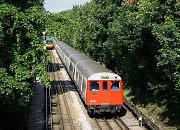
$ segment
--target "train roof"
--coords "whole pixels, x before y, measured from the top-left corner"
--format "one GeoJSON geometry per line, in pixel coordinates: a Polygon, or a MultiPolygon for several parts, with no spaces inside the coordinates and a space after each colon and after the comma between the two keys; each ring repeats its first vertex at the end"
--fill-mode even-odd
{"type": "MultiPolygon", "coordinates": [[[[102,79],[103,78],[99,76],[101,75],[102,77],[102,75],[106,76],[106,79],[109,74],[110,77],[108,78],[112,77],[116,77],[116,79],[120,79],[120,76],[119,76],[110,70],[103,66],[99,63],[98,63],[87,56],[79,51],[73,48],[69,45],[63,42],[59,41],[58,43],[57,41],[57,44],[63,51],[68,57],[69,58],[71,59],[74,64],[81,72],[84,76],[86,76],[87,79],[94,79],[96,76],[96,80],[98,77],[98,79],[102,79]]],[[[105,80],[105,77],[104,78],[105,80]]]]}
{"type": "Polygon", "coordinates": [[[45,40],[52,40],[52,38],[48,36],[45,36],[45,40]]]}

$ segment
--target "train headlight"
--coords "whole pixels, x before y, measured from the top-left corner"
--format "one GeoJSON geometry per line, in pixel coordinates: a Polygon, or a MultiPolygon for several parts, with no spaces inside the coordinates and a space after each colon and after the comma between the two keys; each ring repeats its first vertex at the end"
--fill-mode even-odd
{"type": "Polygon", "coordinates": [[[95,100],[90,100],[90,103],[95,103],[97,101],[95,100]]]}

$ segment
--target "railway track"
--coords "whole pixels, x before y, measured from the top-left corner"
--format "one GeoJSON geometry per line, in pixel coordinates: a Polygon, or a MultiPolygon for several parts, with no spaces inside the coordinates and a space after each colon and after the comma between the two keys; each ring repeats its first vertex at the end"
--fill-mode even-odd
{"type": "MultiPolygon", "coordinates": [[[[46,119],[45,128],[47,130],[50,128],[48,127],[53,128],[52,125],[52,114],[51,103],[52,101],[51,96],[51,92],[50,88],[46,88],[45,93],[45,105],[46,103],[45,107],[47,107],[45,109],[46,117],[45,121],[46,119]]],[[[46,72],[50,72],[51,68],[50,69],[50,65],[47,65],[46,70],[46,72]]],[[[50,76],[50,74],[48,73],[49,78],[50,76]]]]}
{"type": "Polygon", "coordinates": [[[142,113],[142,112],[137,109],[135,105],[126,99],[124,99],[124,107],[132,113],[137,120],[140,118],[141,118],[142,126],[143,126],[149,130],[159,130],[161,129],[157,127],[156,124],[155,124],[150,120],[143,114],[142,113]]]}
{"type": "Polygon", "coordinates": [[[114,118],[114,120],[118,123],[116,124],[120,124],[121,129],[124,130],[130,130],[126,124],[122,121],[120,117],[117,117],[117,119],[114,118]]]}
{"type": "Polygon", "coordinates": [[[127,124],[123,123],[123,121],[119,118],[106,119],[105,117],[100,119],[94,118],[94,122],[95,121],[97,125],[97,129],[102,130],[131,130],[125,125],[127,124]]]}
{"type": "MultiPolygon", "coordinates": [[[[48,102],[51,104],[49,108],[51,107],[52,109],[47,112],[50,116],[48,118],[48,129],[54,129],[54,126],[57,125],[59,126],[55,129],[61,128],[59,129],[82,129],[82,126],[76,126],[76,123],[72,123],[77,121],[71,117],[70,118],[71,114],[68,118],[67,113],[71,113],[71,110],[66,110],[67,107],[63,108],[61,107],[64,106],[69,103],[66,101],[64,101],[62,96],[60,97],[56,95],[65,95],[66,91],[67,92],[73,90],[71,91],[75,91],[75,89],[73,86],[72,81],[66,80],[63,79],[63,82],[61,81],[63,77],[63,75],[60,70],[62,70],[62,68],[65,72],[65,68],[60,65],[59,63],[61,62],[57,61],[57,59],[53,62],[52,63],[49,71],[49,76],[51,80],[52,86],[56,86],[54,91],[48,91],[46,92],[48,96],[48,93],[52,95],[48,102]],[[60,101],[61,102],[65,102],[67,103],[61,104],[55,103],[53,99],[55,99],[60,101]],[[54,117],[58,115],[57,113],[62,113],[64,114],[59,114],[58,119],[59,119],[56,123],[55,121],[57,117],[56,118],[54,117]],[[68,122],[67,125],[62,122],[68,122]],[[65,114],[66,116],[66,117],[64,116],[65,114]],[[55,110],[56,112],[53,111],[55,110]],[[67,121],[70,120],[72,121],[67,121]],[[62,121],[61,119],[62,117],[62,121]]],[[[109,119],[104,118],[100,119],[93,118],[94,122],[92,125],[93,125],[93,130],[96,129],[100,129],[105,130],[103,129],[112,130],[133,130],[139,130],[141,129],[137,129],[140,128],[144,130],[161,130],[154,126],[153,127],[149,127],[152,123],[148,121],[148,124],[144,115],[143,118],[143,128],[139,126],[139,127],[138,126],[139,124],[135,123],[137,124],[135,126],[131,125],[127,125],[129,124],[125,121],[122,121],[120,117],[109,119]]],[[[135,107],[132,107],[132,105],[127,103],[125,99],[124,107],[129,111],[129,112],[133,114],[136,119],[136,123],[137,122],[138,122],[138,117],[142,114],[137,112],[135,107]]],[[[66,100],[66,96],[65,96],[65,100],[66,100]]],[[[71,101],[68,102],[72,103],[71,102],[71,101]]]]}
{"type": "MultiPolygon", "coordinates": [[[[68,102],[67,104],[67,99],[66,99],[64,87],[62,86],[61,81],[62,76],[60,75],[60,71],[61,71],[60,67],[56,59],[52,56],[51,55],[52,59],[52,63],[49,67],[51,74],[49,74],[50,80],[51,80],[52,88],[49,92],[50,92],[49,101],[50,105],[50,112],[48,129],[54,129],[52,130],[61,129],[61,130],[66,129],[73,130],[74,128],[74,126],[70,112],[68,102]]],[[[52,52],[51,53],[52,55],[52,52]]]]}

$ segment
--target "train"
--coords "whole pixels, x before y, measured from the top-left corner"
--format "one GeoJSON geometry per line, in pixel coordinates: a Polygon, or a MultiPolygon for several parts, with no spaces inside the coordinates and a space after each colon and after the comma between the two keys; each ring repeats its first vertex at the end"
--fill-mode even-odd
{"type": "Polygon", "coordinates": [[[45,42],[46,40],[45,44],[45,48],[48,50],[50,50],[54,48],[54,47],[53,43],[54,39],[48,36],[45,36],[45,42]]]}
{"type": "Polygon", "coordinates": [[[61,59],[65,66],[65,67],[74,83],[85,105],[88,112],[93,114],[114,113],[120,112],[121,108],[123,104],[123,86],[122,79],[121,77],[105,67],[99,63],[98,63],[79,51],[75,49],[66,43],[57,40],[55,50],[56,49],[57,53],[61,59]]]}

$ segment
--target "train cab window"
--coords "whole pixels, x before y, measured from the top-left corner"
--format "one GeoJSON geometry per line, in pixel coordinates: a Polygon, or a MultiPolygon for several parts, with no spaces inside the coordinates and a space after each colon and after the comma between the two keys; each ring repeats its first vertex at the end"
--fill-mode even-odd
{"type": "Polygon", "coordinates": [[[93,91],[99,91],[99,82],[95,81],[91,81],[90,84],[90,90],[93,91]]]}
{"type": "Polygon", "coordinates": [[[52,44],[52,40],[47,40],[46,43],[48,44],[52,44]]]}
{"type": "Polygon", "coordinates": [[[120,85],[119,81],[112,81],[111,84],[111,90],[119,90],[120,88],[120,87],[119,83],[120,85]]]}
{"type": "Polygon", "coordinates": [[[107,91],[107,81],[103,81],[103,89],[101,90],[106,91],[107,91]]]}

